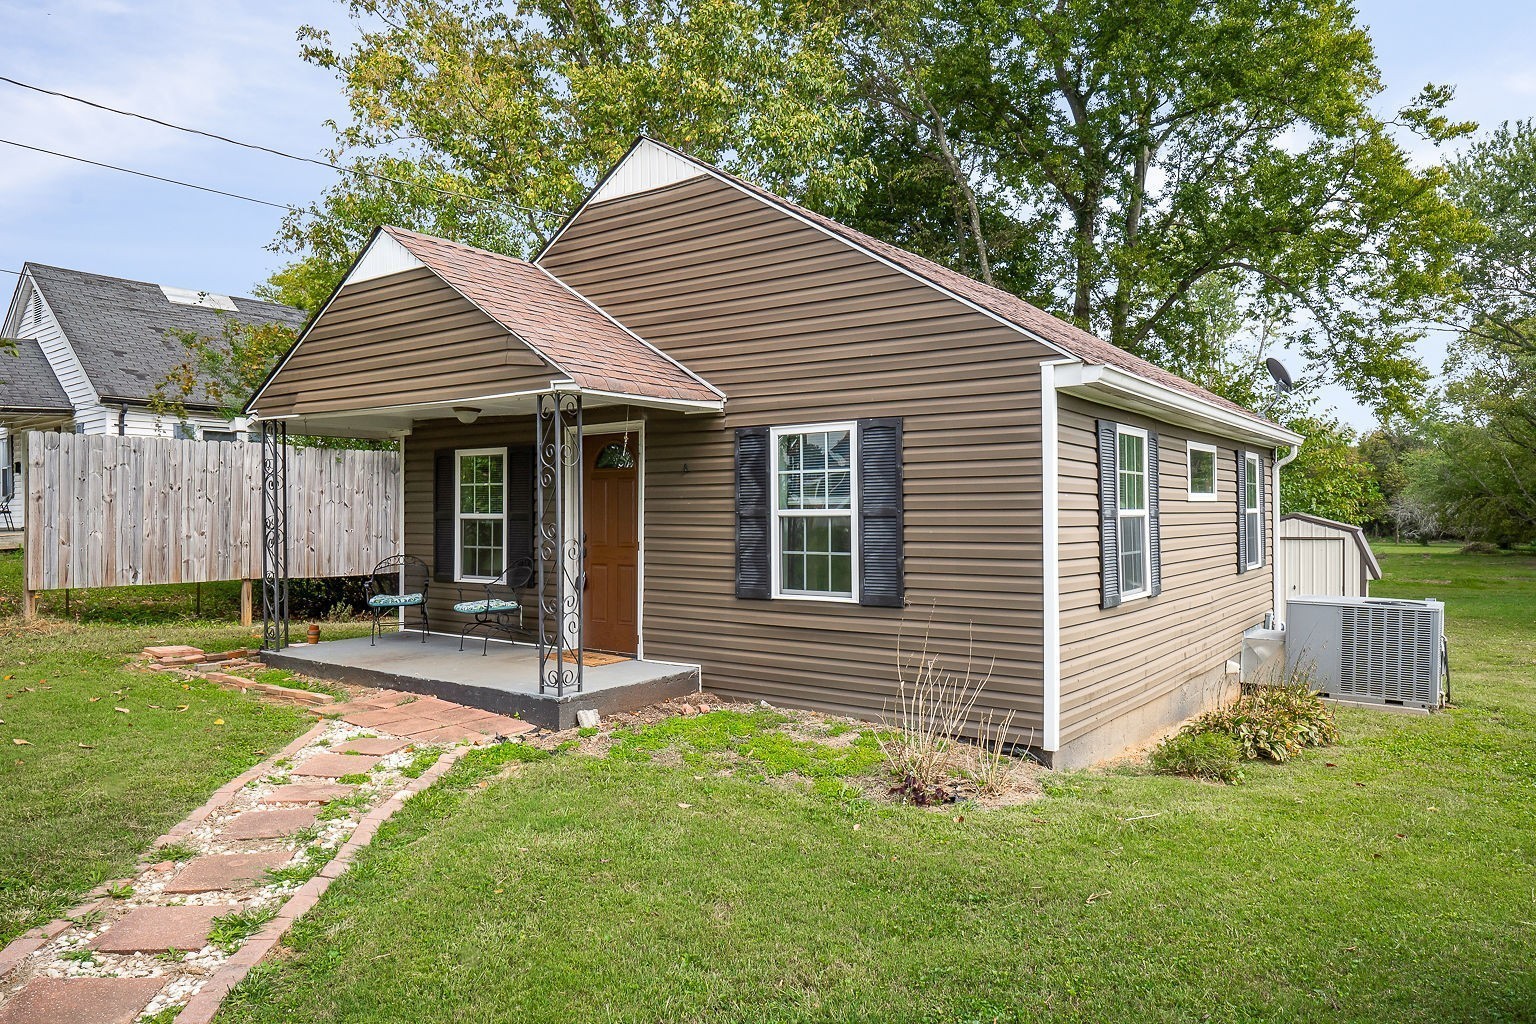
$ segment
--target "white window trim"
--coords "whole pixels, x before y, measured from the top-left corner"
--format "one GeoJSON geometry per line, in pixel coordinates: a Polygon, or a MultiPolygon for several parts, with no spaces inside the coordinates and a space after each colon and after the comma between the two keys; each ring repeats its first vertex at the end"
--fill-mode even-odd
{"type": "Polygon", "coordinates": [[[1189,501],[1219,501],[1219,451],[1217,446],[1191,440],[1187,442],[1186,478],[1187,484],[1187,496],[1189,501]],[[1210,454],[1212,461],[1212,490],[1208,492],[1196,491],[1193,476],[1193,454],[1198,451],[1210,454]]]}
{"type": "MultiPolygon", "coordinates": [[[[462,513],[462,472],[461,463],[463,458],[481,455],[501,455],[503,472],[502,478],[503,508],[499,517],[504,521],[506,517],[507,485],[506,477],[508,448],[504,447],[456,449],[454,454],[455,490],[454,523],[455,545],[455,581],[469,583],[491,583],[500,577],[474,576],[464,576],[462,564],[462,525],[466,518],[476,520],[486,520],[499,518],[494,514],[462,513]]],[[[504,570],[506,563],[506,537],[504,524],[502,549],[504,570]]]]}
{"type": "Polygon", "coordinates": [[[1257,535],[1260,539],[1257,549],[1258,557],[1256,561],[1248,561],[1247,552],[1243,552],[1245,568],[1249,570],[1263,567],[1265,563],[1264,522],[1262,494],[1263,490],[1260,475],[1263,471],[1263,461],[1260,454],[1244,450],[1245,470],[1244,492],[1242,496],[1244,515],[1247,522],[1247,534],[1250,538],[1257,535]],[[1258,503],[1257,507],[1249,506],[1247,488],[1251,483],[1258,503]],[[1258,524],[1258,530],[1254,529],[1253,523],[1258,524]]]}
{"type": "Polygon", "coordinates": [[[770,428],[770,461],[769,474],[771,513],[770,531],[771,551],[771,594],[773,599],[855,604],[860,601],[859,515],[859,441],[857,423],[853,421],[776,427],[770,428]],[[821,509],[786,512],[779,507],[779,440],[783,435],[848,430],[850,437],[850,506],[847,510],[821,509]],[[851,596],[783,591],[781,586],[782,546],[781,517],[836,516],[842,515],[846,510],[850,523],[851,567],[851,596]]]}
{"type": "Polygon", "coordinates": [[[1120,508],[1120,495],[1119,476],[1121,472],[1119,440],[1122,435],[1138,436],[1143,442],[1143,465],[1141,469],[1144,480],[1144,506],[1141,510],[1129,512],[1129,518],[1141,518],[1145,524],[1143,529],[1142,562],[1144,587],[1133,591],[1120,591],[1121,602],[1151,597],[1151,563],[1150,490],[1156,483],[1151,479],[1150,467],[1149,438],[1147,430],[1124,424],[1116,424],[1116,548],[1117,561],[1121,556],[1124,531],[1118,528],[1120,523],[1128,514],[1120,508]]]}

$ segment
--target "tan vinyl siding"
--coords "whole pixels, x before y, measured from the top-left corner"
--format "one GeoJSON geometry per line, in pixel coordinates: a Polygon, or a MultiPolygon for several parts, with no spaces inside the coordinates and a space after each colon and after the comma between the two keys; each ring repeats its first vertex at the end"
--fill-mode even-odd
{"type": "Polygon", "coordinates": [[[650,416],[646,437],[644,656],[702,664],[704,687],[717,692],[870,717],[894,708],[899,635],[910,653],[924,643],[953,667],[962,667],[970,643],[975,674],[992,673],[988,706],[1016,712],[1015,739],[1041,743],[1042,651],[1040,396],[1038,363],[1049,351],[956,301],[711,178],[589,206],[540,262],[642,337],[727,392],[724,416],[650,416]],[[738,600],[734,595],[734,428],[741,426],[788,426],[882,416],[904,417],[906,611],[818,601],[738,600]]]}
{"type": "MultiPolygon", "coordinates": [[[[526,446],[535,444],[535,417],[531,414],[523,416],[487,417],[467,425],[450,418],[417,421],[411,434],[405,440],[404,552],[422,560],[435,569],[434,532],[434,482],[435,454],[441,450],[526,446]]],[[[457,633],[470,618],[452,612],[453,603],[484,598],[485,583],[445,582],[434,578],[429,588],[428,608],[434,632],[457,633]]],[[[528,635],[520,638],[532,643],[534,595],[531,591],[523,595],[528,635]]],[[[590,426],[623,418],[616,410],[610,409],[589,413],[586,422],[590,426]]]]}
{"type": "MultiPolygon", "coordinates": [[[[404,443],[405,460],[404,551],[424,561],[435,569],[434,534],[434,457],[439,449],[465,449],[534,444],[534,422],[532,416],[482,419],[468,425],[449,419],[419,421],[404,443]]],[[[428,591],[428,609],[434,632],[457,633],[469,619],[452,612],[452,605],[458,601],[484,598],[485,584],[443,582],[433,578],[428,591]]],[[[530,607],[527,622],[534,623],[530,607]]]]}
{"type": "Polygon", "coordinates": [[[1272,515],[1265,511],[1266,556],[1263,567],[1238,574],[1236,450],[1258,451],[1264,468],[1265,505],[1272,509],[1271,476],[1274,454],[1062,395],[1059,411],[1059,474],[1062,745],[1067,745],[1110,721],[1166,697],[1188,681],[1214,671],[1239,654],[1243,630],[1260,622],[1272,604],[1272,515]],[[1096,420],[1103,418],[1159,432],[1162,593],[1158,597],[1131,599],[1115,609],[1101,609],[1096,420]],[[1217,446],[1218,491],[1216,501],[1189,501],[1187,482],[1187,440],[1217,446]]]}
{"type": "Polygon", "coordinates": [[[506,330],[423,267],[346,285],[256,403],[263,416],[347,411],[461,399],[542,388],[561,375],[506,330]],[[422,351],[432,350],[432,373],[422,372],[422,351]]]}

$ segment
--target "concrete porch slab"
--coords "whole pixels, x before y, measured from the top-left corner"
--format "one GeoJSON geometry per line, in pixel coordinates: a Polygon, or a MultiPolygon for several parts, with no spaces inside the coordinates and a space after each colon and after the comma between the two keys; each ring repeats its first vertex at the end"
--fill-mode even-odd
{"type": "Polygon", "coordinates": [[[701,689],[698,666],[634,660],[584,668],[584,691],[559,697],[538,692],[537,649],[523,644],[492,643],[483,657],[480,643],[470,644],[460,653],[458,638],[432,635],[424,645],[418,632],[388,634],[371,647],[367,637],[293,645],[277,652],[265,651],[260,654],[266,664],[309,676],[426,695],[504,715],[515,716],[542,728],[560,730],[574,727],[577,711],[589,709],[605,714],[631,711],[701,689]]]}

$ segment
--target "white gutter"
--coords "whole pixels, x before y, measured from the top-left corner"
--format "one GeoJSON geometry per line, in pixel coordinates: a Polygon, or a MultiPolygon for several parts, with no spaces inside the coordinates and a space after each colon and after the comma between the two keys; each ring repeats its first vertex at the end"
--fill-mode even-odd
{"type": "Polygon", "coordinates": [[[1300,453],[1301,443],[1293,444],[1287,455],[1275,459],[1272,472],[1273,481],[1271,490],[1273,506],[1273,523],[1270,540],[1272,565],[1273,599],[1273,621],[1277,627],[1283,626],[1285,620],[1282,569],[1279,546],[1281,519],[1281,469],[1295,459],[1300,453]]]}
{"type": "Polygon", "coordinates": [[[1301,445],[1302,435],[1251,415],[1221,406],[1179,390],[1105,364],[1073,363],[1061,366],[1056,376],[1056,388],[1100,404],[1136,412],[1176,425],[1189,427],[1228,438],[1271,447],[1301,445]]]}

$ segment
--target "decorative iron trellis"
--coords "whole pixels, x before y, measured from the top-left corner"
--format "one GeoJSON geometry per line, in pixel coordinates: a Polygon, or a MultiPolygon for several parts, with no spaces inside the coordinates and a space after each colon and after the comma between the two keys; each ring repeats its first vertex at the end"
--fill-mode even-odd
{"type": "Polygon", "coordinates": [[[585,541],[582,492],[582,467],[583,419],[581,394],[572,392],[553,392],[537,396],[537,485],[538,651],[540,692],[559,696],[583,690],[583,599],[585,579],[585,541]]]}
{"type": "Polygon", "coordinates": [[[262,581],[263,650],[276,651],[289,644],[288,517],[288,435],[286,422],[262,422],[262,581]]]}

